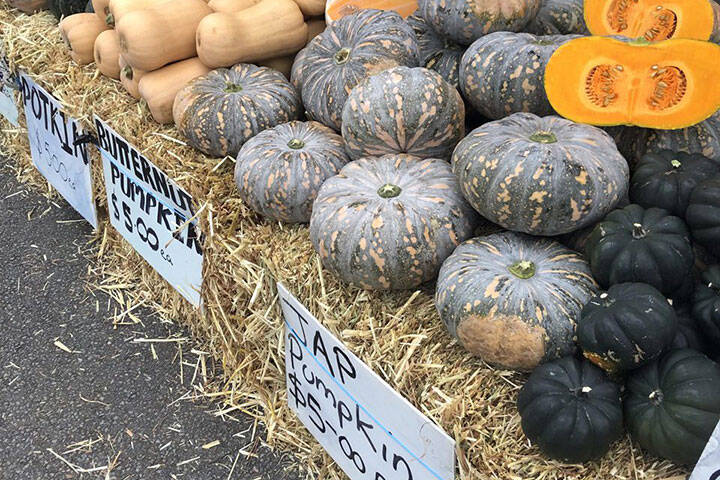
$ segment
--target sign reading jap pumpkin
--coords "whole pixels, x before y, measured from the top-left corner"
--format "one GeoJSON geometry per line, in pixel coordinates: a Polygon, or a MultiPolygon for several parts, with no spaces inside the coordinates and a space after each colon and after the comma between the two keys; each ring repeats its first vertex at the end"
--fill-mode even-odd
{"type": "Polygon", "coordinates": [[[455,476],[455,441],[393,389],[356,356],[315,318],[282,284],[278,284],[279,297],[285,321],[285,359],[288,403],[302,422],[348,476],[354,480],[453,480],[455,476]]]}
{"type": "Polygon", "coordinates": [[[18,116],[19,116],[13,93],[14,83],[13,76],[5,56],[0,48],[0,114],[4,117],[14,126],[18,126],[18,116]]]}
{"type": "Polygon", "coordinates": [[[200,292],[202,281],[203,253],[198,222],[194,218],[195,214],[193,198],[137,149],[95,115],[95,123],[98,136],[98,145],[102,158],[110,222],[144,259],[186,299],[197,308],[201,302],[200,292]]]}
{"type": "Polygon", "coordinates": [[[61,104],[48,92],[34,82],[27,74],[19,72],[19,77],[32,160],[35,167],[84,219],[97,229],[97,217],[92,188],[90,162],[86,143],[81,142],[84,132],[78,122],[64,113],[61,104]]]}
{"type": "Polygon", "coordinates": [[[720,480],[720,421],[716,427],[704,450],[691,475],[688,480],[720,480]]]}

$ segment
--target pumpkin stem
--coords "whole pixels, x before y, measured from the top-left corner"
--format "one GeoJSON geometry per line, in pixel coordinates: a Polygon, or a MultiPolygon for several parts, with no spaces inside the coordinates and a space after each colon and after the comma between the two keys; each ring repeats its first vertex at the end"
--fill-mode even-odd
{"type": "Polygon", "coordinates": [[[660,390],[654,390],[654,391],[650,393],[648,397],[653,404],[653,405],[658,406],[663,403],[664,396],[662,391],[660,390]]]}
{"type": "Polygon", "coordinates": [[[607,307],[605,308],[609,307],[615,303],[614,299],[609,297],[608,293],[604,292],[599,296],[602,306],[607,307]]]}
{"type": "Polygon", "coordinates": [[[640,239],[644,238],[647,234],[647,232],[640,223],[635,223],[634,222],[633,227],[632,235],[634,239],[640,239]]]}
{"type": "Polygon", "coordinates": [[[235,93],[239,92],[243,90],[243,88],[241,85],[229,83],[226,83],[225,92],[231,93],[235,93]]]}
{"type": "Polygon", "coordinates": [[[339,65],[341,65],[347,62],[349,58],[351,50],[348,48],[343,48],[339,50],[334,54],[334,62],[339,65]]]}
{"type": "Polygon", "coordinates": [[[678,160],[676,159],[672,159],[670,163],[671,163],[672,167],[676,169],[681,167],[682,165],[682,163],[678,160]]]}
{"type": "Polygon", "coordinates": [[[571,389],[572,392],[576,397],[587,398],[589,394],[592,390],[592,387],[586,386],[581,386],[583,387],[579,387],[571,389]]]}
{"type": "Polygon", "coordinates": [[[108,13],[106,16],[105,20],[107,25],[112,26],[115,24],[114,17],[111,13],[108,13]]]}
{"type": "Polygon", "coordinates": [[[133,71],[132,67],[128,66],[125,66],[122,71],[122,75],[126,77],[127,79],[132,80],[133,78],[133,71]]]}
{"type": "Polygon", "coordinates": [[[521,279],[528,279],[534,276],[536,272],[536,267],[534,263],[529,261],[519,261],[514,264],[508,267],[508,269],[512,274],[521,279]]]}
{"type": "Polygon", "coordinates": [[[554,133],[546,131],[539,131],[530,136],[530,140],[536,142],[545,144],[556,143],[557,139],[554,133]]]}
{"type": "Polygon", "coordinates": [[[293,138],[288,142],[287,146],[292,149],[300,149],[304,147],[305,143],[301,140],[297,138],[293,138]]]}
{"type": "Polygon", "coordinates": [[[377,191],[378,195],[382,198],[388,199],[389,198],[393,198],[399,196],[402,190],[399,186],[393,184],[387,183],[380,187],[377,191]]]}

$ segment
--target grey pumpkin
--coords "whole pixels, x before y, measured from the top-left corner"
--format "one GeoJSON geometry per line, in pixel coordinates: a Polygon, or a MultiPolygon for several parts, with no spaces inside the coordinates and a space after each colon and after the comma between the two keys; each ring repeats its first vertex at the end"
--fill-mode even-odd
{"type": "Polygon", "coordinates": [[[476,129],[458,144],[452,156],[453,170],[458,176],[463,194],[478,212],[489,220],[511,230],[537,235],[560,235],[594,224],[606,215],[627,195],[629,180],[628,165],[617,149],[611,137],[601,129],[552,116],[542,118],[528,113],[516,113],[504,119],[488,123],[476,129]]]}
{"type": "Polygon", "coordinates": [[[459,86],[459,71],[461,59],[465,51],[465,47],[460,45],[441,35],[434,31],[425,19],[417,11],[405,19],[413,29],[417,38],[419,53],[420,66],[436,71],[449,83],[458,89],[459,86]]]}
{"type": "Polygon", "coordinates": [[[260,67],[250,64],[238,64],[228,69],[224,68],[217,69],[190,82],[178,92],[173,105],[173,118],[178,129],[191,146],[211,156],[220,157],[227,155],[235,156],[247,140],[263,130],[298,118],[301,113],[301,102],[296,90],[281,73],[266,67],[260,67]]]}
{"type": "Polygon", "coordinates": [[[553,241],[510,232],[504,232],[476,238],[464,243],[445,261],[439,273],[435,299],[437,309],[450,334],[455,337],[466,350],[491,364],[504,368],[527,371],[544,362],[571,354],[576,350],[574,341],[576,321],[583,306],[598,290],[587,263],[580,255],[553,241]]]}
{"type": "Polygon", "coordinates": [[[585,35],[589,34],[584,17],[584,0],[541,0],[541,5],[537,14],[528,24],[524,31],[538,35],[577,34],[585,35]]]}
{"type": "Polygon", "coordinates": [[[378,156],[395,153],[405,153],[424,158],[437,158],[448,159],[456,145],[464,136],[465,110],[463,101],[456,89],[442,78],[438,73],[424,68],[395,67],[368,78],[352,90],[345,104],[342,120],[342,135],[346,143],[346,148],[351,158],[356,159],[367,156],[378,156]]]}
{"type": "Polygon", "coordinates": [[[580,36],[574,35],[559,35],[537,36],[526,33],[497,32],[482,37],[470,46],[462,57],[460,69],[460,86],[466,98],[480,113],[491,119],[499,119],[516,112],[530,112],[542,116],[554,113],[545,92],[544,82],[546,65],[554,51],[563,44],[580,36]]]}
{"type": "Polygon", "coordinates": [[[345,152],[342,138],[329,128],[317,122],[292,121],[264,131],[247,141],[238,154],[235,171],[235,179],[241,198],[257,213],[274,220],[293,223],[305,223],[310,221],[313,203],[322,184],[329,178],[337,174],[349,160],[345,152]]]}
{"type": "Polygon", "coordinates": [[[324,267],[343,280],[366,289],[394,290],[414,288],[436,277],[441,264],[453,251],[458,244],[471,236],[478,217],[460,194],[456,179],[447,162],[439,159],[421,159],[407,155],[387,155],[382,157],[369,157],[348,163],[338,175],[325,181],[314,204],[310,225],[310,237],[324,267]]]}
{"type": "Polygon", "coordinates": [[[343,107],[349,93],[356,85],[369,76],[395,66],[418,66],[417,40],[411,27],[396,12],[367,9],[341,18],[334,22],[312,40],[296,57],[291,74],[291,82],[299,88],[308,118],[340,131],[343,107]]]}

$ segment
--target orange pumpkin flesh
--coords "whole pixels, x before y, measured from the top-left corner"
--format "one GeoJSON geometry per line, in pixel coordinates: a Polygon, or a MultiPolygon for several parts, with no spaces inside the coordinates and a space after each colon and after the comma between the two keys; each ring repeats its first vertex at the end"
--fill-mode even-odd
{"type": "Polygon", "coordinates": [[[620,35],[631,38],[644,38],[649,41],[660,41],[672,38],[679,38],[709,40],[715,28],[714,0],[585,0],[584,7],[586,24],[593,35],[620,35]]]}
{"type": "Polygon", "coordinates": [[[400,14],[405,19],[418,9],[417,0],[328,0],[325,11],[326,21],[328,24],[345,16],[353,14],[360,10],[366,9],[393,10],[400,14]]]}
{"type": "Polygon", "coordinates": [[[576,122],[603,126],[616,125],[632,125],[660,129],[673,129],[684,128],[704,120],[720,108],[720,90],[716,86],[716,80],[720,75],[720,45],[694,40],[670,40],[653,44],[632,42],[628,43],[605,37],[584,37],[566,43],[557,50],[548,63],[545,73],[545,88],[551,104],[559,114],[576,122]]]}

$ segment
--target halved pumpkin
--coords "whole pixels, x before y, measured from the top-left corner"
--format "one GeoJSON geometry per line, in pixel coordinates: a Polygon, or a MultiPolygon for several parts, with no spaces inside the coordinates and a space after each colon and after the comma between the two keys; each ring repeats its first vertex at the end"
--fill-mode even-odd
{"type": "Polygon", "coordinates": [[[693,125],[707,118],[720,108],[720,91],[716,83],[720,73],[720,45],[696,40],[676,39],[651,44],[643,41],[625,41],[604,37],[584,37],[566,43],[557,49],[548,63],[545,73],[545,86],[549,102],[559,114],[576,122],[603,126],[618,125],[632,125],[660,129],[676,129],[693,125]]]}
{"type": "Polygon", "coordinates": [[[338,19],[364,9],[392,10],[397,12],[405,19],[418,9],[418,0],[327,0],[325,11],[325,18],[328,25],[338,19]]]}
{"type": "Polygon", "coordinates": [[[631,38],[644,38],[649,41],[658,41],[674,38],[709,40],[716,30],[716,11],[720,11],[720,7],[712,0],[585,0],[584,11],[587,26],[592,35],[620,35],[631,38]]]}

